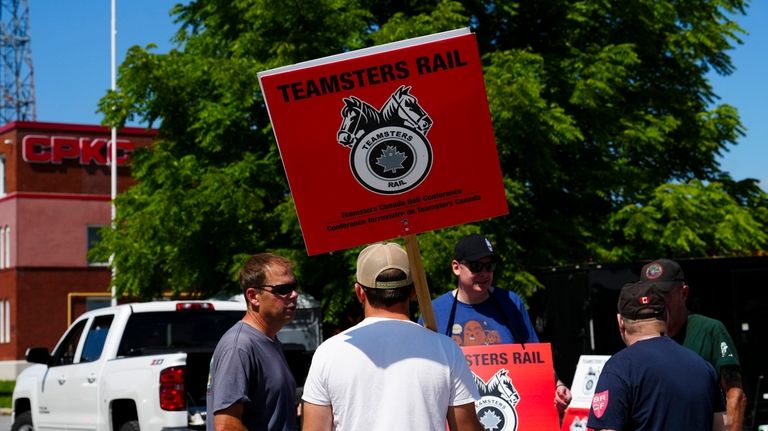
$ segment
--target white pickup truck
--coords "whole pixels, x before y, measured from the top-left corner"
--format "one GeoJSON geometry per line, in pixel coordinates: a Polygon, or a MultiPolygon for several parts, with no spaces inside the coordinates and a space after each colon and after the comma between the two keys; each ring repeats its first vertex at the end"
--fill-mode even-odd
{"type": "Polygon", "coordinates": [[[205,429],[205,400],[209,363],[216,344],[222,334],[244,315],[245,304],[233,301],[158,301],[160,302],[126,304],[94,310],[83,314],[70,326],[51,353],[44,347],[29,348],[26,355],[27,361],[35,364],[22,371],[17,378],[12,400],[13,420],[12,430],[83,430],[132,431],[205,429]]]}

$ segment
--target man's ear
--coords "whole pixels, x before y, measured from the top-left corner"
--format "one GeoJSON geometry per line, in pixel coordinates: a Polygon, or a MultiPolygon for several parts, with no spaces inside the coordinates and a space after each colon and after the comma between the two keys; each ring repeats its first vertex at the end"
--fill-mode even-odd
{"type": "Polygon", "coordinates": [[[355,285],[355,293],[359,303],[364,304],[366,298],[365,297],[365,293],[363,289],[362,285],[356,282],[355,285]]]}
{"type": "Polygon", "coordinates": [[[259,306],[259,296],[257,292],[257,289],[253,288],[247,288],[245,294],[246,300],[248,304],[255,308],[259,306]]]}
{"type": "Polygon", "coordinates": [[[621,333],[623,334],[623,333],[625,329],[624,321],[623,320],[620,313],[618,313],[616,314],[617,322],[618,326],[621,333]]]}
{"type": "Polygon", "coordinates": [[[460,272],[460,264],[457,260],[453,259],[451,263],[452,272],[453,272],[455,276],[459,276],[460,272]]]}

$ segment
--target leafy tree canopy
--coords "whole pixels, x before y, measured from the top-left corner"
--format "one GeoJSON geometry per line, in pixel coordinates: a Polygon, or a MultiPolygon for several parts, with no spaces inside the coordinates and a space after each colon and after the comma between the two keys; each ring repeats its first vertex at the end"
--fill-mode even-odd
{"type": "Polygon", "coordinates": [[[745,13],[746,0],[520,1],[227,0],[196,0],[172,9],[178,25],[175,50],[157,55],[152,46],[131,48],[119,71],[118,91],[108,93],[99,103],[107,125],[120,127],[131,119],[160,127],[153,149],[135,153],[132,170],[139,184],[118,196],[116,230],[106,232],[97,253],[114,256],[117,292],[148,298],[166,292],[206,295],[238,291],[236,273],[245,256],[268,249],[291,257],[306,290],[322,300],[326,321],[344,327],[346,317],[360,312],[351,295],[356,249],[308,258],[256,76],[258,71],[387,42],[467,26],[477,34],[510,212],[507,216],[418,236],[432,294],[442,293],[455,283],[448,268],[455,240],[467,232],[483,232],[493,239],[505,265],[495,274],[499,282],[527,296],[540,286],[531,274],[539,267],[593,261],[628,261],[665,255],[672,258],[756,254],[767,247],[768,199],[754,180],[734,182],[716,161],[745,132],[734,107],[720,104],[706,76],[710,71],[726,75],[734,70],[728,52],[743,32],[731,17],[745,13]]]}

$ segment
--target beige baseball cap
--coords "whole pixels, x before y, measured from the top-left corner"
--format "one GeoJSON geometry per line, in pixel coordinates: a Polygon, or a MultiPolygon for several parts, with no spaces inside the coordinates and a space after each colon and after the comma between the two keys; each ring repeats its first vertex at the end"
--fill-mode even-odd
{"type": "Polygon", "coordinates": [[[368,246],[359,253],[357,261],[357,272],[356,274],[357,282],[366,287],[381,289],[389,289],[403,287],[412,284],[412,279],[408,257],[406,251],[399,245],[395,243],[377,243],[368,246]],[[376,280],[379,275],[387,269],[398,269],[404,272],[408,276],[403,280],[382,282],[376,280]]]}

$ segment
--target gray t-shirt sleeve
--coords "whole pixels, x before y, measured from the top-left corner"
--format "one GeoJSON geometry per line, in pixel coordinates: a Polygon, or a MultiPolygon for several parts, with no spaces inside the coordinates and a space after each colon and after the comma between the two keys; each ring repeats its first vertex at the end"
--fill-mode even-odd
{"type": "Polygon", "coordinates": [[[251,372],[250,367],[246,365],[248,361],[243,352],[235,346],[230,346],[218,352],[221,353],[212,365],[211,374],[211,388],[214,395],[212,401],[212,409],[214,413],[227,408],[238,402],[251,402],[248,396],[249,381],[251,372]]]}

